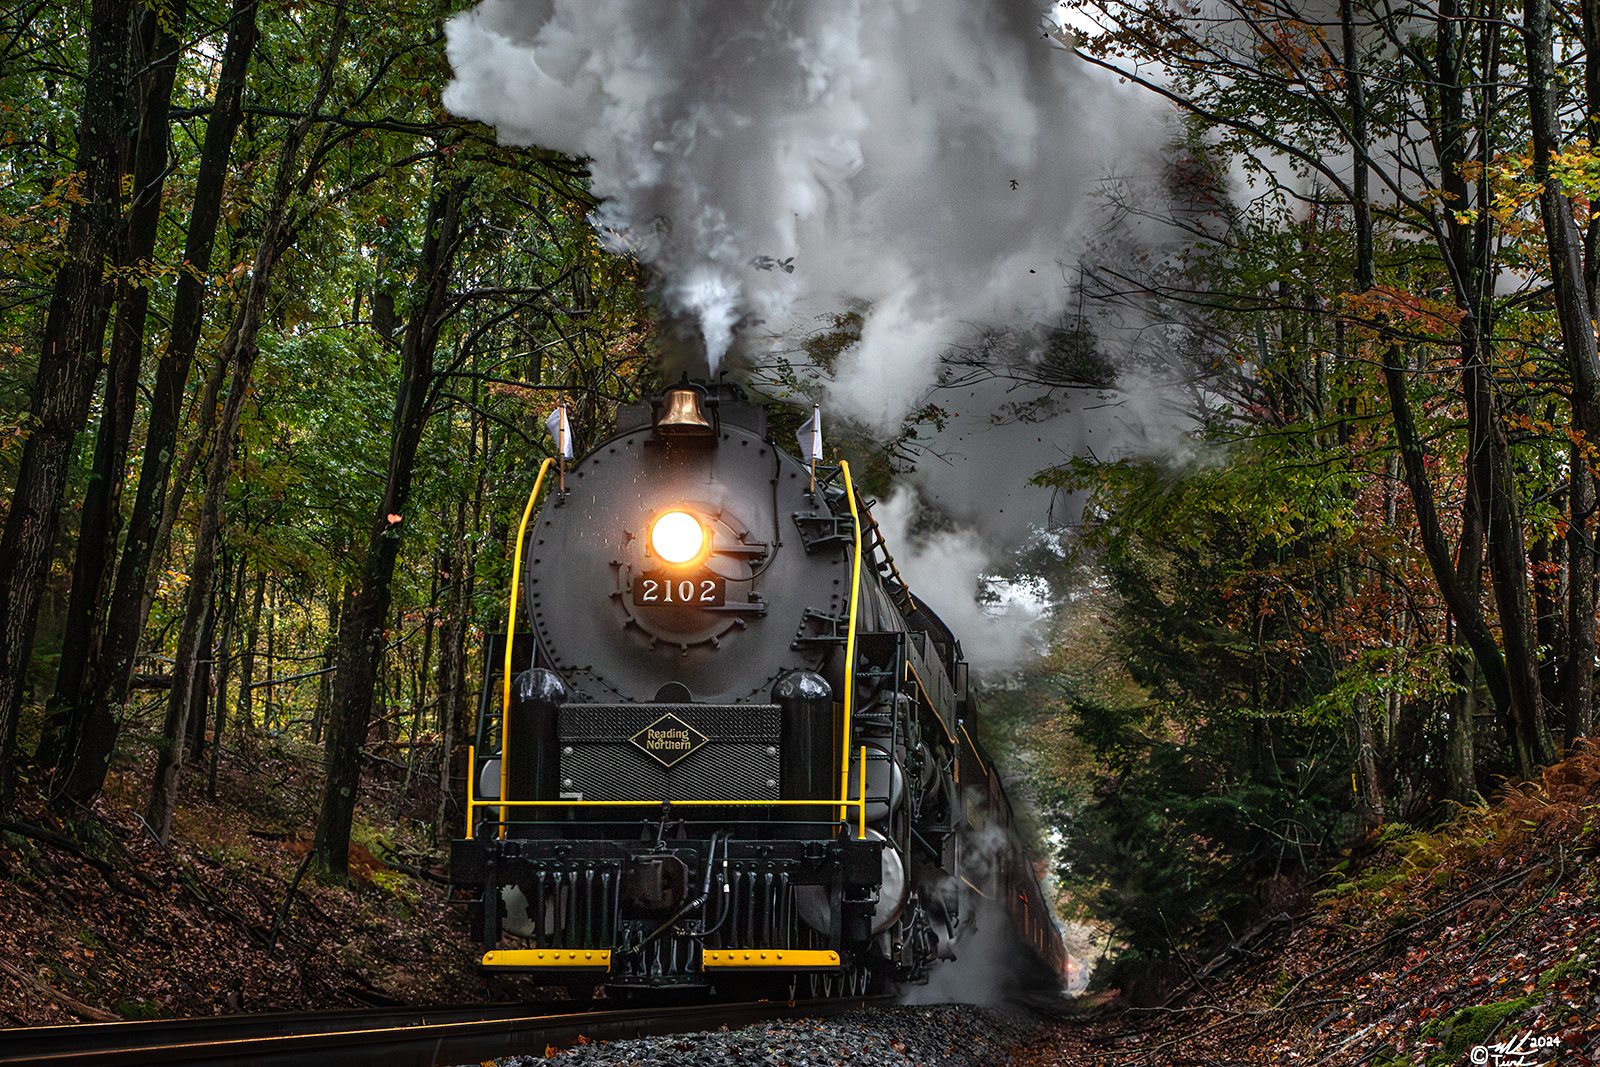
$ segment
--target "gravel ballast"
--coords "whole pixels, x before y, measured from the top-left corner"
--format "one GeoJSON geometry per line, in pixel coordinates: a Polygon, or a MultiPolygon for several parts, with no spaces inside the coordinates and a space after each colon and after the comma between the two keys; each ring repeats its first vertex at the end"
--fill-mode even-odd
{"type": "Polygon", "coordinates": [[[548,1058],[515,1056],[493,1061],[500,1067],[614,1067],[649,1064],[664,1067],[957,1067],[997,1067],[1008,1062],[1008,1049],[1030,1037],[1038,1027],[1034,1017],[1021,1012],[983,1008],[964,1004],[901,1006],[846,1013],[831,1018],[768,1022],[737,1029],[581,1044],[548,1058]]]}

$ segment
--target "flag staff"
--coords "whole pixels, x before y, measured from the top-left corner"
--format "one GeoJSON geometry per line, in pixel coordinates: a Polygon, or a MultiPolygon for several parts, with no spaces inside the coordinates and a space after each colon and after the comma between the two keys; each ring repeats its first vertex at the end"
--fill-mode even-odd
{"type": "Polygon", "coordinates": [[[567,411],[567,406],[564,401],[546,420],[546,427],[553,440],[558,465],[559,489],[560,494],[565,494],[564,476],[566,460],[573,455],[570,423],[567,411]]]}
{"type": "Polygon", "coordinates": [[[810,473],[810,483],[809,494],[814,496],[816,487],[816,464],[822,457],[822,429],[819,405],[814,405],[812,417],[801,426],[797,434],[797,442],[805,452],[810,473]]]}

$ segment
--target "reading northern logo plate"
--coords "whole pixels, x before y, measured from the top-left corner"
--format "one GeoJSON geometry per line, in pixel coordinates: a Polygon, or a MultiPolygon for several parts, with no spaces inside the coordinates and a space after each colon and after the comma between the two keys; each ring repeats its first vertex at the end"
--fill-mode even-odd
{"type": "Polygon", "coordinates": [[[671,767],[708,742],[708,738],[672,713],[668,713],[630,738],[635,745],[664,766],[671,767]]]}

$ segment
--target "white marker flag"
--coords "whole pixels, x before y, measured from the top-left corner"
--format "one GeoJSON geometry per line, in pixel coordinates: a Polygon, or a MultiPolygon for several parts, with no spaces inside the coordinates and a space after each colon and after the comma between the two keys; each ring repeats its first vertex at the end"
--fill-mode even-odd
{"type": "Polygon", "coordinates": [[[812,417],[801,426],[796,434],[803,458],[811,465],[823,460],[823,445],[822,426],[819,406],[814,406],[812,417]]]}
{"type": "Polygon", "coordinates": [[[555,409],[547,419],[545,424],[555,444],[558,455],[568,460],[573,457],[572,435],[565,405],[555,409]]]}

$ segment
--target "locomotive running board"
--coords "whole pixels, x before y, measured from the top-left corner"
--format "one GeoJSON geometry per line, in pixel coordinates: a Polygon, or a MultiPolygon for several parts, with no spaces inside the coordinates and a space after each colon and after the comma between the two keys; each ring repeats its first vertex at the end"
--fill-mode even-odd
{"type": "Polygon", "coordinates": [[[703,969],[730,970],[772,968],[791,970],[834,970],[843,969],[839,953],[831,950],[755,949],[751,950],[706,950],[703,954],[703,969]]]}
{"type": "Polygon", "coordinates": [[[599,970],[610,971],[611,950],[590,949],[586,950],[555,950],[515,949],[511,950],[492,950],[485,953],[481,960],[481,966],[497,968],[545,968],[599,970]]]}

